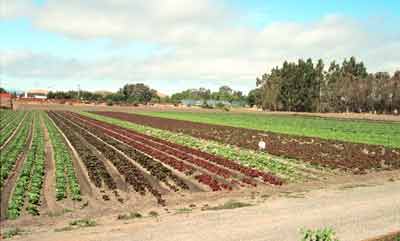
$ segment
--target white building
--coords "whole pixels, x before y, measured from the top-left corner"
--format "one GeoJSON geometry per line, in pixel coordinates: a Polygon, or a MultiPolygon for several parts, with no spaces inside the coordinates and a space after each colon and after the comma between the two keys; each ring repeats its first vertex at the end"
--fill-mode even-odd
{"type": "Polygon", "coordinates": [[[27,98],[42,99],[47,99],[48,90],[47,92],[47,90],[35,89],[33,90],[32,90],[25,92],[25,96],[23,97],[27,98]]]}

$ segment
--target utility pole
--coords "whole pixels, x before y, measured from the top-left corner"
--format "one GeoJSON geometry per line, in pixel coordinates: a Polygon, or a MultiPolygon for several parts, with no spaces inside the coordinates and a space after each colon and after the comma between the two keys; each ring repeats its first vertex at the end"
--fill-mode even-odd
{"type": "Polygon", "coordinates": [[[80,102],[80,84],[78,84],[78,99],[80,102]]]}

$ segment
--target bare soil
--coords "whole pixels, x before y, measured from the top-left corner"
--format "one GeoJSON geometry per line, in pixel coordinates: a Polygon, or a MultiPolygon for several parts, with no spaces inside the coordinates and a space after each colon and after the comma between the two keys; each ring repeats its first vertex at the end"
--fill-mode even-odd
{"type": "Polygon", "coordinates": [[[43,185],[42,196],[42,204],[41,208],[49,210],[51,212],[55,212],[61,208],[55,197],[56,192],[55,187],[56,180],[55,179],[55,162],[53,158],[53,151],[49,136],[48,130],[42,122],[42,127],[44,131],[45,143],[45,176],[43,185]]]}
{"type": "Polygon", "coordinates": [[[392,232],[388,234],[384,235],[383,235],[369,239],[363,241],[396,241],[400,240],[400,230],[396,232],[392,232]]]}

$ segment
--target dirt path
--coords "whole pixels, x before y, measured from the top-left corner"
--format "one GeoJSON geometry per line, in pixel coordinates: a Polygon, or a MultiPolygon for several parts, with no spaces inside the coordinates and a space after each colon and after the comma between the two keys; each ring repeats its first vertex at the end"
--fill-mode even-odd
{"type": "Polygon", "coordinates": [[[29,130],[28,144],[20,155],[17,159],[14,168],[11,172],[4,185],[3,189],[1,190],[0,211],[0,220],[2,220],[6,217],[6,213],[8,208],[8,203],[11,196],[13,192],[15,184],[18,178],[24,163],[26,156],[27,153],[31,147],[32,143],[33,128],[33,124],[31,122],[30,132],[29,130]]]}
{"type": "Polygon", "coordinates": [[[53,151],[48,131],[44,124],[45,123],[41,123],[44,131],[45,141],[45,151],[46,155],[45,164],[45,170],[46,175],[44,181],[43,196],[42,194],[43,200],[43,204],[42,208],[47,209],[51,212],[56,212],[58,209],[59,211],[61,207],[57,202],[55,196],[56,192],[55,187],[56,182],[55,177],[55,164],[53,156],[53,151]]]}
{"type": "Polygon", "coordinates": [[[305,196],[270,198],[251,207],[232,210],[206,211],[195,210],[188,214],[176,214],[162,215],[159,219],[147,218],[125,222],[116,220],[115,216],[108,216],[98,220],[98,226],[91,228],[81,229],[65,232],[53,232],[42,228],[33,234],[16,238],[15,240],[48,241],[57,240],[62,241],[71,240],[90,241],[98,240],[119,241],[181,240],[200,241],[227,240],[280,241],[296,241],[300,240],[299,230],[303,227],[311,228],[332,227],[337,233],[340,240],[351,241],[357,241],[399,230],[400,226],[400,181],[381,184],[356,185],[352,186],[345,185],[309,192],[305,196]]]}

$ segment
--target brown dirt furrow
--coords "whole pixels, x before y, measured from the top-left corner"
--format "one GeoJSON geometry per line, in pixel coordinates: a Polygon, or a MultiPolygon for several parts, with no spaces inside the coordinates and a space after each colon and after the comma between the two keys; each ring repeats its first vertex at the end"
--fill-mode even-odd
{"type": "Polygon", "coordinates": [[[56,196],[55,183],[56,185],[55,170],[55,164],[52,145],[47,128],[46,128],[42,122],[42,128],[44,128],[45,144],[45,177],[42,192],[43,192],[42,199],[42,207],[40,208],[46,209],[51,212],[59,211],[61,207],[58,203],[55,196],[56,196]]]}
{"type": "Polygon", "coordinates": [[[378,145],[373,145],[354,143],[316,138],[312,137],[304,137],[260,131],[257,130],[199,123],[140,115],[128,113],[116,112],[101,112],[94,113],[131,122],[138,124],[189,135],[199,138],[212,140],[250,149],[258,150],[258,141],[265,140],[267,152],[273,155],[288,157],[302,160],[317,164],[344,169],[349,169],[356,173],[364,173],[369,169],[382,169],[387,170],[400,168],[400,149],[396,148],[390,148],[378,145]]]}

